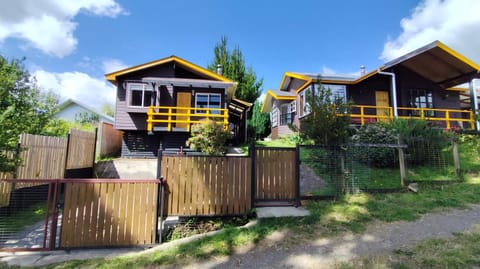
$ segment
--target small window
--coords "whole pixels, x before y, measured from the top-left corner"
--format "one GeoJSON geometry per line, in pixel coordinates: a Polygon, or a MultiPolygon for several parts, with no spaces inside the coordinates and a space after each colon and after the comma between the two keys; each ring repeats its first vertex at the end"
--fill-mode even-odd
{"type": "Polygon", "coordinates": [[[308,103],[307,98],[308,100],[307,96],[311,95],[311,86],[310,86],[306,88],[299,94],[299,115],[300,117],[308,115],[311,111],[311,107],[308,103]]]}
{"type": "Polygon", "coordinates": [[[296,113],[296,99],[294,102],[293,100],[290,104],[290,112],[294,113],[295,111],[296,113]]]}
{"type": "Polygon", "coordinates": [[[271,112],[270,114],[271,120],[270,118],[271,122],[271,126],[273,127],[276,127],[278,123],[278,111],[277,107],[274,107],[271,112]]]}
{"type": "MultiPolygon", "coordinates": [[[[219,94],[205,93],[197,93],[196,96],[195,107],[198,108],[221,108],[221,95],[219,94]]],[[[210,110],[209,114],[220,114],[220,110],[210,110]]],[[[206,113],[206,110],[196,110],[196,113],[206,113]]]]}
{"type": "Polygon", "coordinates": [[[128,105],[132,107],[148,107],[154,105],[154,92],[152,88],[147,86],[148,85],[140,84],[134,84],[129,86],[129,90],[128,92],[129,96],[129,100],[128,105]]]}
{"type": "MultiPolygon", "coordinates": [[[[433,103],[432,92],[427,90],[421,89],[411,89],[409,90],[410,98],[410,107],[415,108],[433,108],[433,103]]],[[[426,110],[424,116],[434,116],[434,111],[430,110],[426,110]]],[[[420,112],[418,111],[413,111],[411,116],[420,116],[420,112]]]]}

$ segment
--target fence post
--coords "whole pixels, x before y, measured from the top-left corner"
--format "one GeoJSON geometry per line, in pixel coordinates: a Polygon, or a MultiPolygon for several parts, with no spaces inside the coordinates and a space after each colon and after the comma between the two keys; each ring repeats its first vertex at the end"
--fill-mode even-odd
{"type": "Polygon", "coordinates": [[[397,149],[398,149],[399,157],[399,162],[401,186],[404,187],[405,185],[406,172],[405,165],[405,161],[403,147],[402,140],[399,136],[398,143],[399,145],[397,149]]]}
{"type": "Polygon", "coordinates": [[[161,244],[163,240],[162,235],[163,237],[163,218],[164,196],[164,186],[163,177],[161,174],[162,151],[162,148],[159,148],[158,152],[157,163],[157,177],[160,181],[159,187],[157,190],[157,202],[157,216],[156,229],[160,230],[159,231],[159,233],[158,240],[161,244]]]}
{"type": "Polygon", "coordinates": [[[459,155],[459,150],[458,139],[456,135],[454,135],[452,140],[453,146],[453,154],[455,170],[458,182],[459,181],[461,180],[460,160],[459,155]]]}
{"type": "Polygon", "coordinates": [[[296,194],[296,207],[297,207],[301,205],[300,188],[300,156],[299,152],[300,150],[300,146],[297,142],[296,146],[295,159],[295,176],[296,194]]]}
{"type": "Polygon", "coordinates": [[[251,207],[249,208],[254,208],[255,202],[254,204],[255,199],[256,187],[256,157],[255,142],[252,142],[249,146],[249,157],[251,161],[252,165],[251,166],[251,199],[250,204],[251,202],[251,207]]]}
{"type": "Polygon", "coordinates": [[[67,174],[68,163],[69,151],[71,137],[70,130],[67,136],[66,155],[65,157],[64,172],[64,178],[66,178],[67,174]]]}

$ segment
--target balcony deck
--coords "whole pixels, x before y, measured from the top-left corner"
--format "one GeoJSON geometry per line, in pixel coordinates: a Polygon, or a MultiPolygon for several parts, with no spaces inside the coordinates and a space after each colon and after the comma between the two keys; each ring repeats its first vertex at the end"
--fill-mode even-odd
{"type": "MultiPolygon", "coordinates": [[[[455,126],[463,128],[468,128],[475,129],[475,121],[473,112],[470,110],[446,109],[430,108],[416,108],[398,107],[397,110],[398,114],[398,118],[405,119],[416,118],[443,124],[446,129],[449,129],[455,126]]],[[[350,115],[353,123],[362,125],[379,121],[386,121],[394,119],[393,107],[382,106],[353,105],[350,115]]]]}
{"type": "Polygon", "coordinates": [[[190,132],[192,124],[197,124],[209,120],[221,123],[227,128],[229,123],[228,118],[228,109],[212,108],[179,107],[161,106],[150,106],[147,113],[147,130],[150,134],[153,131],[164,131],[173,132],[177,131],[184,132],[190,132]]]}

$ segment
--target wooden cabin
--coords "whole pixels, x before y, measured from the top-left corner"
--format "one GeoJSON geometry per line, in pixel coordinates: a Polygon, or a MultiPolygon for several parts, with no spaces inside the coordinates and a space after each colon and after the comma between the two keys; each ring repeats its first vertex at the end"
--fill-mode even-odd
{"type": "Polygon", "coordinates": [[[288,127],[289,123],[300,127],[302,119],[310,113],[306,96],[315,94],[318,89],[318,85],[329,88],[332,94],[354,102],[351,115],[353,124],[364,124],[396,118],[420,118],[425,119],[443,128],[460,128],[477,129],[477,124],[474,116],[478,108],[478,99],[473,84],[473,80],[480,77],[480,66],[440,42],[436,41],[387,63],[379,68],[368,73],[363,71],[359,77],[339,76],[325,76],[321,74],[285,72],[278,90],[268,90],[262,106],[262,112],[270,112],[272,127],[272,138],[290,134],[294,132],[288,127]],[[466,83],[470,85],[466,99],[465,88],[457,87],[466,83]],[[465,107],[468,102],[472,105],[465,107]]]}
{"type": "Polygon", "coordinates": [[[221,75],[201,67],[176,56],[165,58],[120,70],[105,75],[106,79],[117,87],[116,97],[115,128],[123,131],[122,157],[155,157],[159,149],[186,147],[185,142],[190,136],[190,132],[192,125],[208,120],[212,120],[222,124],[233,133],[237,140],[245,140],[246,117],[251,104],[242,101],[235,98],[236,83],[221,75]]]}

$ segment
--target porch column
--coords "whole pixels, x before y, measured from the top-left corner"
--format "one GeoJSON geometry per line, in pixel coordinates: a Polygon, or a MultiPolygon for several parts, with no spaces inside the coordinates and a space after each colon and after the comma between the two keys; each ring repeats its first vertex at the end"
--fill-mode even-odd
{"type": "MultiPolygon", "coordinates": [[[[476,116],[478,115],[478,103],[476,87],[476,79],[472,79],[469,83],[470,93],[471,107],[473,115],[476,116]]],[[[476,130],[480,130],[480,124],[478,120],[476,122],[476,130]]]]}

